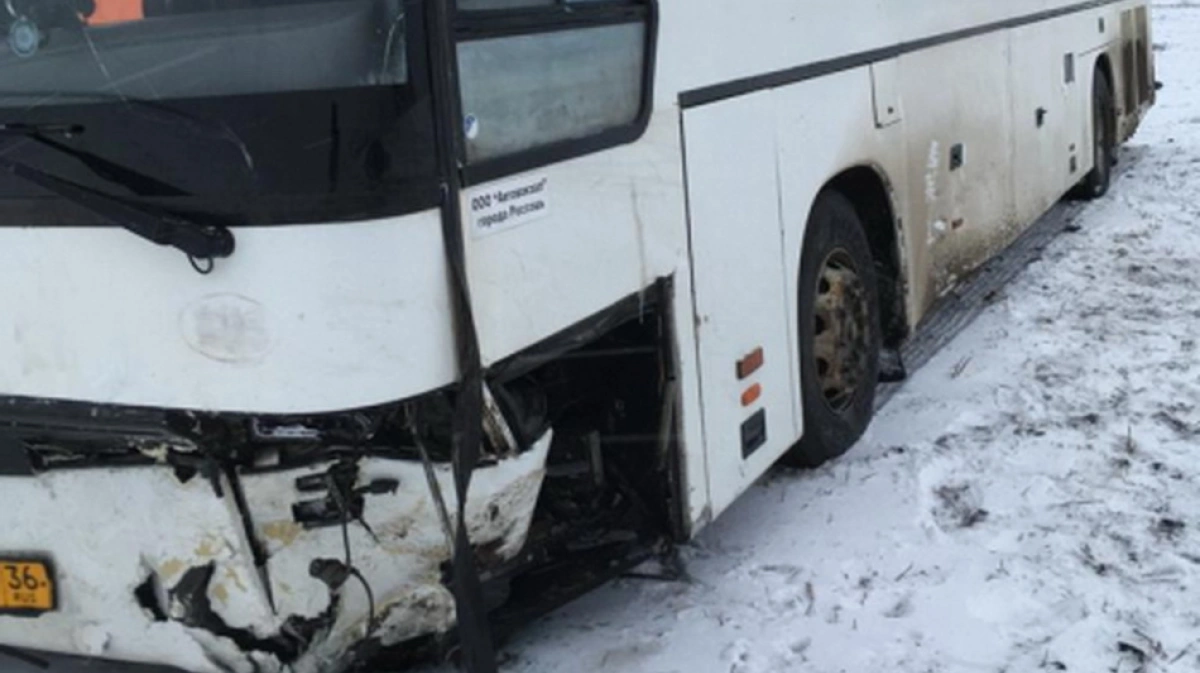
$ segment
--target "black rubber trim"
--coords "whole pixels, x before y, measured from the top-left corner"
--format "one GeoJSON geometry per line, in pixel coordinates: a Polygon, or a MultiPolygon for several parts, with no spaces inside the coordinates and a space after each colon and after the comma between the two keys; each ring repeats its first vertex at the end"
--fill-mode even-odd
{"type": "Polygon", "coordinates": [[[1118,3],[1124,0],[1089,0],[1068,6],[980,25],[894,45],[815,62],[799,66],[729,81],[683,92],[679,95],[680,107],[687,108],[705,105],[763,90],[775,88],[861,67],[910,53],[987,34],[1041,22],[1118,3]]]}
{"type": "Polygon", "coordinates": [[[0,431],[0,477],[13,476],[32,477],[35,473],[29,456],[22,441],[11,433],[6,431],[0,431]]]}
{"type": "Polygon", "coordinates": [[[570,29],[638,22],[645,20],[652,9],[646,4],[623,3],[599,3],[571,7],[567,12],[560,6],[518,10],[496,10],[460,12],[455,22],[455,35],[459,41],[464,41],[550,32],[570,29]]]}
{"type": "Polygon", "coordinates": [[[484,377],[478,333],[472,307],[459,196],[462,188],[453,163],[458,132],[462,129],[458,114],[456,47],[452,33],[453,8],[450,0],[433,0],[429,20],[431,66],[439,175],[443,178],[443,202],[440,209],[445,259],[448,266],[454,324],[454,342],[456,359],[460,372],[460,382],[452,414],[452,472],[456,497],[453,549],[448,587],[454,596],[456,628],[461,644],[461,668],[467,673],[497,673],[498,667],[482,584],[473,547],[469,538],[466,511],[471,479],[480,459],[483,430],[483,393],[484,377]]]}
{"type": "Polygon", "coordinates": [[[6,646],[0,646],[0,672],[7,673],[42,672],[53,673],[187,673],[184,669],[163,665],[146,664],[115,660],[95,658],[19,648],[12,648],[9,652],[5,652],[6,646]]]}
{"type": "Polygon", "coordinates": [[[18,673],[43,671],[49,673],[187,673],[184,669],[147,663],[138,663],[108,659],[94,659],[94,657],[52,653],[48,651],[13,648],[0,644],[0,673],[18,673]]]}

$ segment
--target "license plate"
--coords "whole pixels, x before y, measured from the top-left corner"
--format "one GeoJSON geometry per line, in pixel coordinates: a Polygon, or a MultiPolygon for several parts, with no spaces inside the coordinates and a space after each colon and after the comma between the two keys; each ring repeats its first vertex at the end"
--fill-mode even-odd
{"type": "Polygon", "coordinates": [[[57,606],[57,590],[53,573],[49,563],[43,560],[0,558],[0,613],[33,615],[54,610],[57,606]]]}

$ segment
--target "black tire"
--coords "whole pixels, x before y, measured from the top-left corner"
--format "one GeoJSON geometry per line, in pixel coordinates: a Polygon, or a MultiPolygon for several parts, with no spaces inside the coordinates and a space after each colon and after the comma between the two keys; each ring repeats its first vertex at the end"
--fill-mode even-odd
{"type": "Polygon", "coordinates": [[[862,221],[851,202],[837,191],[821,192],[810,214],[802,255],[799,285],[799,337],[801,389],[803,398],[804,435],[785,457],[784,462],[796,467],[815,467],[846,453],[864,433],[873,415],[881,345],[880,312],[874,262],[862,221]]]}
{"type": "Polygon", "coordinates": [[[1094,167],[1075,189],[1072,196],[1085,200],[1099,199],[1107,194],[1111,184],[1113,168],[1116,163],[1116,153],[1115,106],[1111,84],[1103,71],[1097,71],[1094,78],[1093,91],[1093,141],[1094,167]]]}

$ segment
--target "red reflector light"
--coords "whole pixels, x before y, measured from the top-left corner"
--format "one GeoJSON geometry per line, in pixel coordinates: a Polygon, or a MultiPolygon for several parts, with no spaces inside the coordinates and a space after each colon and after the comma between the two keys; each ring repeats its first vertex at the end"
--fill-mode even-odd
{"type": "Polygon", "coordinates": [[[737,375],[739,380],[744,380],[760,369],[764,365],[765,358],[763,349],[761,347],[756,349],[737,363],[737,375]]]}
{"type": "Polygon", "coordinates": [[[741,399],[742,406],[747,407],[751,406],[761,398],[762,392],[762,388],[761,384],[754,384],[743,392],[741,399]]]}

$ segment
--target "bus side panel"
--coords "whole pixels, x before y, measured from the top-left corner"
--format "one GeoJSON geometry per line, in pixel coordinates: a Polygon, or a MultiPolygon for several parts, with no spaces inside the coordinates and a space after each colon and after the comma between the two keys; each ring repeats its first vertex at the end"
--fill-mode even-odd
{"type": "Polygon", "coordinates": [[[470,187],[462,195],[468,269],[483,359],[489,366],[607,308],[624,297],[647,288],[659,278],[672,275],[687,262],[678,122],[676,116],[660,111],[654,115],[646,132],[637,142],[470,187]],[[472,214],[473,206],[489,195],[539,186],[538,210],[523,219],[492,228],[472,214]]]}
{"type": "Polygon", "coordinates": [[[808,216],[817,193],[840,172],[853,167],[871,167],[888,184],[903,180],[904,124],[888,119],[885,129],[877,127],[870,69],[866,67],[685,111],[685,132],[702,397],[713,509],[718,514],[798,440],[803,432],[798,345],[799,267],[808,216]],[[759,410],[766,413],[766,442],[759,448],[745,446],[743,429],[759,410]],[[763,369],[744,380],[737,377],[737,362],[761,346],[765,354],[763,369]],[[761,400],[743,407],[741,394],[756,384],[762,386],[761,400]]]}
{"type": "Polygon", "coordinates": [[[695,532],[709,520],[708,479],[704,456],[691,296],[685,218],[681,134],[676,107],[656,109],[646,133],[636,142],[467,188],[462,196],[468,268],[483,360],[488,367],[568,326],[593,316],[623,298],[651,287],[659,278],[673,278],[675,301],[671,311],[675,324],[679,377],[683,526],[695,532]],[[475,199],[508,189],[541,184],[544,210],[516,226],[483,232],[471,214],[475,199]]]}
{"type": "Polygon", "coordinates": [[[660,0],[663,22],[660,68],[663,86],[658,93],[666,101],[673,91],[685,91],[883,47],[916,41],[932,36],[1079,5],[1079,0],[995,0],[991,1],[935,0],[704,0],[660,0]]]}
{"type": "Polygon", "coordinates": [[[1079,103],[1083,90],[1091,84],[1090,74],[1078,72],[1078,64],[1072,52],[1071,28],[1087,20],[1083,14],[1014,29],[1011,36],[1011,65],[1009,73],[1014,130],[1013,161],[1014,204],[1019,223],[1031,223],[1048,210],[1069,188],[1083,177],[1080,155],[1090,152],[1090,144],[1081,144],[1078,131],[1086,126],[1079,103]]]}
{"type": "Polygon", "coordinates": [[[1144,2],[1123,6],[1119,14],[1112,17],[1114,43],[1110,51],[1110,57],[1116,81],[1114,89],[1116,107],[1119,112],[1118,129],[1118,141],[1128,140],[1136,131],[1142,118],[1155,101],[1156,97],[1149,9],[1144,2]]]}
{"type": "Polygon", "coordinates": [[[768,91],[685,111],[684,122],[694,284],[703,417],[710,476],[710,494],[714,515],[727,507],[745,488],[774,463],[799,435],[794,410],[778,191],[773,96],[768,91]],[[764,366],[747,376],[739,376],[738,364],[761,348],[764,366]]]}
{"type": "Polygon", "coordinates": [[[995,32],[904,55],[900,59],[901,90],[906,111],[909,153],[907,194],[911,208],[909,223],[918,244],[929,249],[931,266],[912,269],[913,282],[919,289],[917,312],[921,313],[965,275],[1012,240],[1024,224],[1016,215],[1013,200],[1012,140],[1013,124],[1009,80],[1009,35],[1005,32],[995,32]]]}
{"type": "Polygon", "coordinates": [[[694,536],[712,520],[713,513],[710,500],[710,476],[704,440],[704,421],[701,401],[700,380],[691,273],[681,272],[674,276],[673,330],[675,339],[679,390],[677,402],[679,441],[679,466],[680,492],[684,531],[679,531],[686,537],[694,536]]]}

